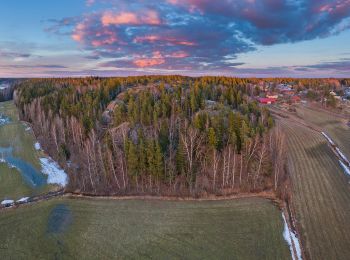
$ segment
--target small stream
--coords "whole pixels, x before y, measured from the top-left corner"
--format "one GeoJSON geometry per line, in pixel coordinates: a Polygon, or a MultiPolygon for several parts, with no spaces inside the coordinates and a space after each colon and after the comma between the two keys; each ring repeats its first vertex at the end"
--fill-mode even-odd
{"type": "Polygon", "coordinates": [[[8,167],[17,169],[20,173],[21,174],[24,181],[33,188],[37,187],[41,187],[47,183],[46,178],[44,175],[29,163],[25,161],[20,158],[16,157],[13,156],[13,148],[11,147],[3,148],[5,147],[0,147],[0,162],[5,163],[9,166],[8,167]]]}

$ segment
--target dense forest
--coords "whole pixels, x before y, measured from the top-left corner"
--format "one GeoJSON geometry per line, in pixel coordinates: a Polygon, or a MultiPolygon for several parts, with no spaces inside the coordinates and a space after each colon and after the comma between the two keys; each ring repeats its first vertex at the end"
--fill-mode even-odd
{"type": "Polygon", "coordinates": [[[251,96],[253,91],[260,91],[250,87],[259,80],[221,77],[208,77],[194,78],[179,76],[143,76],[141,77],[109,78],[32,79],[17,84],[14,99],[22,119],[31,123],[35,134],[46,151],[61,164],[69,174],[68,191],[90,194],[110,195],[115,194],[142,194],[187,195],[199,196],[207,194],[229,194],[241,192],[254,192],[266,190],[274,190],[281,193],[286,184],[284,135],[275,125],[267,108],[259,106],[251,96]]]}

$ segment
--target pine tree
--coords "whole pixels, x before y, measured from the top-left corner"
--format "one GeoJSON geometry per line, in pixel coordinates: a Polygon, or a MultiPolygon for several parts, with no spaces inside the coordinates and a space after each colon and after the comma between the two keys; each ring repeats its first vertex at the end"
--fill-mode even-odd
{"type": "Polygon", "coordinates": [[[146,151],[147,165],[148,173],[151,175],[153,175],[155,171],[154,158],[154,152],[153,145],[153,141],[149,140],[146,143],[146,151]]]}
{"type": "Polygon", "coordinates": [[[134,115],[135,113],[136,107],[135,102],[133,97],[131,96],[128,102],[127,108],[128,114],[128,118],[131,123],[136,123],[136,119],[134,115]]]}
{"type": "Polygon", "coordinates": [[[180,175],[184,174],[185,170],[185,162],[184,147],[182,141],[180,140],[177,148],[176,155],[176,163],[177,171],[180,175]]]}
{"type": "Polygon", "coordinates": [[[163,156],[159,142],[154,142],[154,161],[155,175],[159,178],[163,176],[164,169],[163,162],[163,156]]]}
{"type": "Polygon", "coordinates": [[[135,179],[138,177],[139,173],[139,161],[137,149],[136,145],[130,140],[128,143],[128,150],[127,157],[128,171],[129,175],[135,179]]]}
{"type": "Polygon", "coordinates": [[[212,151],[213,155],[212,163],[213,169],[213,190],[215,190],[216,186],[216,180],[218,164],[217,155],[217,146],[218,142],[216,136],[214,128],[210,127],[208,131],[208,137],[209,145],[212,151]]]}
{"type": "Polygon", "coordinates": [[[244,145],[247,139],[248,137],[249,139],[250,130],[245,120],[242,120],[242,123],[240,131],[240,137],[242,145],[244,145]]]}
{"type": "Polygon", "coordinates": [[[209,145],[211,148],[216,150],[218,142],[216,136],[216,134],[214,128],[210,127],[208,131],[208,141],[209,145]]]}
{"type": "Polygon", "coordinates": [[[139,143],[138,147],[139,159],[139,167],[140,175],[145,174],[147,169],[147,158],[146,149],[143,138],[139,136],[139,143]]]}

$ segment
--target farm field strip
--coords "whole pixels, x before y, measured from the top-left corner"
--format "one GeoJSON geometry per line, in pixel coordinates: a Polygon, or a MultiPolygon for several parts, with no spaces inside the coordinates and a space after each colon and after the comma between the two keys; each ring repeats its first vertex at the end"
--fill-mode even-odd
{"type": "MultiPolygon", "coordinates": [[[[330,114],[308,107],[303,106],[299,106],[297,109],[297,114],[309,123],[315,125],[327,133],[339,148],[345,154],[347,158],[350,158],[350,127],[346,126],[347,121],[342,118],[334,114],[330,114]]],[[[350,120],[350,118],[347,119],[350,120]]]]}
{"type": "Polygon", "coordinates": [[[326,139],[330,145],[332,150],[333,150],[335,154],[339,159],[338,161],[340,165],[343,169],[345,173],[346,174],[350,176],[350,163],[348,159],[342,152],[335,144],[333,141],[326,133],[322,132],[322,134],[326,139]]]}
{"type": "Polygon", "coordinates": [[[278,121],[282,126],[287,134],[289,152],[288,157],[288,168],[292,175],[293,193],[293,204],[296,211],[296,217],[300,228],[303,245],[308,257],[312,259],[346,259],[350,252],[350,228],[348,222],[350,215],[350,189],[345,176],[334,153],[327,144],[326,139],[316,131],[287,119],[279,119],[278,121]]]}
{"type": "Polygon", "coordinates": [[[283,237],[283,220],[280,210],[268,200],[259,198],[252,198],[222,201],[163,201],[80,199],[56,198],[51,200],[28,206],[24,206],[14,210],[6,210],[0,214],[0,245],[6,245],[0,251],[2,259],[11,259],[15,252],[18,258],[32,259],[47,258],[56,258],[109,259],[113,258],[132,259],[146,258],[167,259],[291,259],[291,255],[286,242],[283,237]],[[34,235],[36,239],[27,239],[34,235]]]}
{"type": "MultiPolygon", "coordinates": [[[[337,145],[333,140],[327,133],[323,131],[322,124],[320,126],[320,122],[324,122],[321,120],[316,120],[317,123],[318,121],[318,125],[313,122],[307,121],[309,122],[304,122],[306,121],[301,119],[300,111],[298,116],[288,112],[289,116],[281,116],[281,113],[277,112],[274,114],[281,118],[288,118],[289,121],[293,121],[295,124],[306,127],[314,131],[321,133],[328,142],[329,143],[332,150],[339,159],[338,162],[346,175],[350,175],[350,161],[348,158],[337,145]]],[[[344,126],[340,121],[335,121],[338,125],[337,131],[344,126]]],[[[349,139],[350,137],[350,130],[346,132],[346,129],[343,129],[342,134],[342,138],[345,138],[343,134],[348,134],[349,132],[349,139]]],[[[275,108],[273,111],[280,110],[275,108]]],[[[311,110],[311,108],[304,108],[307,109],[311,110]]],[[[298,110],[301,110],[300,106],[298,110]]],[[[302,114],[304,115],[304,111],[302,114]]],[[[348,139],[345,140],[349,141],[348,139]]],[[[319,113],[318,116],[320,116],[319,113]]]]}

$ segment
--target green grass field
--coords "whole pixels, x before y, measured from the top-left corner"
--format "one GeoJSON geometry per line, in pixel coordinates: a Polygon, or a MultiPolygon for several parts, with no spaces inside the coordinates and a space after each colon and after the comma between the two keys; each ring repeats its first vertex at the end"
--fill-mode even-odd
{"type": "MultiPolygon", "coordinates": [[[[23,165],[24,169],[28,170],[28,165],[31,166],[38,171],[41,169],[38,151],[35,150],[34,145],[35,140],[31,131],[25,131],[26,126],[21,123],[18,119],[17,110],[12,101],[0,103],[0,113],[10,118],[10,123],[4,125],[0,125],[0,157],[2,157],[2,150],[12,149],[12,155],[23,165]]],[[[35,195],[41,193],[47,192],[51,187],[48,185],[43,185],[40,187],[35,187],[29,184],[23,177],[19,170],[12,168],[6,163],[0,163],[0,202],[4,199],[18,199],[22,197],[35,195]]],[[[44,175],[40,178],[46,178],[44,175]]]]}
{"type": "Polygon", "coordinates": [[[9,169],[7,165],[5,164],[0,164],[0,201],[1,201],[6,198],[11,198],[18,199],[24,196],[29,196],[33,194],[33,189],[24,183],[24,182],[20,173],[15,169],[9,169]]]}
{"type": "MultiPolygon", "coordinates": [[[[292,176],[293,190],[293,200],[297,215],[297,219],[300,224],[302,240],[306,253],[310,259],[349,259],[350,253],[350,227],[349,223],[350,215],[350,186],[347,178],[340,167],[336,157],[328,146],[326,140],[321,134],[306,127],[298,124],[288,119],[282,119],[280,122],[285,130],[287,135],[288,147],[288,167],[292,176]]],[[[307,118],[306,123],[310,120],[317,121],[329,126],[337,122],[330,122],[329,118],[321,113],[313,116],[307,115],[310,111],[307,108],[304,113],[298,109],[298,115],[307,118]]],[[[336,124],[333,131],[338,131],[342,127],[336,124]]],[[[339,135],[338,138],[344,138],[339,135]]],[[[336,140],[332,134],[331,136],[336,140]]]]}
{"type": "Polygon", "coordinates": [[[283,228],[281,213],[269,200],[254,198],[223,201],[191,201],[125,200],[95,200],[59,198],[2,212],[0,212],[0,259],[151,259],[290,259],[290,251],[282,236],[283,228]]]}

